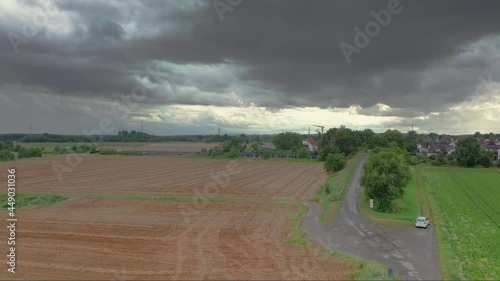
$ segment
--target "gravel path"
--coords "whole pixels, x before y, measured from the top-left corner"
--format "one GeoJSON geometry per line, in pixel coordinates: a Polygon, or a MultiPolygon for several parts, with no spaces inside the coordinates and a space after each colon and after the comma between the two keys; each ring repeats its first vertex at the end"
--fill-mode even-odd
{"type": "Polygon", "coordinates": [[[348,190],[335,220],[330,224],[321,224],[318,219],[322,208],[317,202],[308,202],[309,210],[305,216],[302,225],[308,239],[316,242],[325,247],[381,263],[393,269],[404,280],[440,280],[441,276],[437,251],[437,244],[432,224],[426,229],[417,229],[413,227],[399,226],[385,226],[373,223],[358,213],[358,200],[361,195],[360,179],[363,171],[362,167],[368,156],[363,156],[356,169],[352,183],[348,190]]]}

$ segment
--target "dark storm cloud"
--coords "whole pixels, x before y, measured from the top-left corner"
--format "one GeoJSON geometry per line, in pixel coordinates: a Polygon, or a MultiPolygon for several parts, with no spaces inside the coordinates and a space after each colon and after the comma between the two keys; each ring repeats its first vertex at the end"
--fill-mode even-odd
{"type": "MultiPolygon", "coordinates": [[[[390,23],[359,53],[351,56],[352,62],[348,63],[339,46],[342,41],[354,46],[355,27],[363,28],[373,17],[369,12],[387,9],[388,1],[246,1],[224,15],[224,22],[219,19],[211,1],[138,1],[134,2],[88,1],[58,1],[58,11],[69,14],[71,33],[56,36],[51,29],[43,28],[26,44],[19,44],[20,54],[15,54],[8,40],[3,40],[0,46],[0,86],[13,85],[31,86],[55,94],[114,99],[120,93],[129,94],[137,83],[133,75],[147,76],[152,83],[155,79],[144,70],[165,61],[174,65],[170,69],[163,69],[172,87],[155,89],[142,104],[198,104],[235,105],[233,100],[225,96],[237,86],[243,85],[238,93],[247,102],[275,108],[296,106],[347,107],[354,104],[369,107],[381,103],[398,108],[420,111],[438,111],[450,104],[462,101],[471,94],[478,83],[478,75],[492,72],[492,65],[500,61],[489,58],[499,47],[494,36],[500,32],[499,1],[401,1],[402,12],[392,15],[390,23]],[[196,73],[179,74],[175,66],[182,67],[187,65],[202,66],[220,66],[207,75],[196,73]],[[214,75],[218,71],[224,73],[226,67],[238,70],[231,79],[228,75],[214,75]],[[486,45],[476,44],[481,38],[490,38],[486,45]]],[[[4,35],[11,31],[21,35],[22,19],[15,24],[4,20],[0,29],[4,35]]]]}

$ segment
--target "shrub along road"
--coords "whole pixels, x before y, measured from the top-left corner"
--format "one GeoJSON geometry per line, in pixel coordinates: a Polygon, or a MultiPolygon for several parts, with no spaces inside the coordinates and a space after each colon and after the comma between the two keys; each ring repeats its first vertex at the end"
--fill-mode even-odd
{"type": "Polygon", "coordinates": [[[351,184],[342,203],[341,209],[332,224],[320,224],[319,217],[322,206],[315,202],[306,203],[309,207],[309,212],[305,215],[302,225],[308,239],[315,241],[324,247],[381,263],[391,268],[404,280],[441,280],[439,261],[437,250],[437,244],[432,223],[427,229],[417,229],[413,227],[397,226],[384,226],[371,222],[358,213],[358,204],[361,193],[360,179],[363,171],[363,166],[368,156],[363,156],[358,164],[351,184]]]}

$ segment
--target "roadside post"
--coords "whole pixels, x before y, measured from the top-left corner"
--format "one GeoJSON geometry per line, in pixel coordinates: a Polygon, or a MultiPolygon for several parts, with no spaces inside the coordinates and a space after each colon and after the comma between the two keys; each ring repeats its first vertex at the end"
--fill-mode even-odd
{"type": "Polygon", "coordinates": [[[373,208],[373,204],[374,200],[373,199],[369,199],[370,207],[371,208],[373,208]]]}

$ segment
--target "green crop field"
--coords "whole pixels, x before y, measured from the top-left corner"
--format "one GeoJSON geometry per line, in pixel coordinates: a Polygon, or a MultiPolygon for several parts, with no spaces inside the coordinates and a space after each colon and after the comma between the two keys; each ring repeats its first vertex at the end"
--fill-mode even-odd
{"type": "Polygon", "coordinates": [[[430,196],[431,206],[439,243],[439,250],[443,279],[494,280],[500,280],[500,171],[496,169],[434,168],[426,167],[422,169],[425,187],[430,196]]]}

